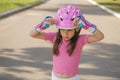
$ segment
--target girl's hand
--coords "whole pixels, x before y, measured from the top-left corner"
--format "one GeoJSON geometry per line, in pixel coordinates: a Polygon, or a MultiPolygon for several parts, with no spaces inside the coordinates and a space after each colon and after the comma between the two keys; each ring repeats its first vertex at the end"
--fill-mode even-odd
{"type": "Polygon", "coordinates": [[[79,18],[75,18],[73,21],[73,26],[78,26],[80,19],[79,18]]]}
{"type": "Polygon", "coordinates": [[[48,28],[49,28],[50,25],[56,24],[56,22],[51,16],[47,16],[41,21],[42,22],[35,27],[36,32],[41,32],[39,31],[44,30],[48,28]]]}
{"type": "Polygon", "coordinates": [[[51,25],[57,24],[56,23],[55,19],[51,18],[46,19],[47,22],[51,25]]]}

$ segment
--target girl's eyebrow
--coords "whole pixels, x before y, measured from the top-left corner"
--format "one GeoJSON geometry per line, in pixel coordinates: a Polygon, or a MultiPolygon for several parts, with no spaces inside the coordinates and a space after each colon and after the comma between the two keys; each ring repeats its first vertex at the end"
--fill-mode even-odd
{"type": "Polygon", "coordinates": [[[76,30],[76,28],[74,29],[67,29],[70,30],[76,30]]]}
{"type": "Polygon", "coordinates": [[[72,29],[68,29],[68,31],[72,31],[72,29]]]}
{"type": "Polygon", "coordinates": [[[59,29],[62,30],[66,30],[64,29],[59,29]]]}

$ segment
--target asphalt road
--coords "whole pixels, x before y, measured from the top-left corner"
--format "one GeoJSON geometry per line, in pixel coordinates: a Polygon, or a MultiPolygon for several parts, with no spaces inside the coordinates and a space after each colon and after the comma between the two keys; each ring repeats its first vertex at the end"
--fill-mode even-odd
{"type": "MultiPolygon", "coordinates": [[[[81,56],[81,59],[79,67],[80,76],[81,80],[120,80],[120,35],[120,20],[108,13],[93,5],[89,2],[86,0],[50,0],[45,3],[29,9],[18,13],[4,19],[0,20],[0,80],[50,80],[52,65],[52,56],[51,47],[52,45],[48,42],[42,40],[36,39],[34,39],[29,36],[29,32],[33,29],[35,25],[39,23],[44,16],[50,15],[54,17],[58,9],[61,7],[69,4],[79,6],[79,7],[83,13],[86,18],[87,19],[97,25],[100,30],[104,33],[105,37],[102,41],[91,44],[85,46],[81,56]]],[[[57,31],[56,27],[55,26],[51,26],[50,28],[45,31],[57,31]]],[[[80,34],[89,32],[83,30],[80,34]]]]}

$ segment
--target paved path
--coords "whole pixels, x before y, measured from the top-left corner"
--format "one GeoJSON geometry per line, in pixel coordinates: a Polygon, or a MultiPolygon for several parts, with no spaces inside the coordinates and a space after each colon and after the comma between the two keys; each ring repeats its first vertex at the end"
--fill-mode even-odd
{"type": "MultiPolygon", "coordinates": [[[[52,63],[51,44],[42,40],[34,39],[29,36],[29,32],[33,29],[36,24],[39,23],[42,18],[47,15],[51,15],[54,16],[58,8],[59,8],[65,5],[72,4],[80,7],[80,8],[88,20],[98,25],[98,28],[103,31],[104,35],[105,35],[105,39],[99,42],[90,45],[86,45],[84,48],[83,53],[81,57],[81,63],[79,66],[79,68],[81,80],[120,80],[120,36],[119,38],[120,30],[120,20],[111,15],[97,7],[93,5],[86,0],[49,0],[49,1],[41,5],[32,8],[14,15],[0,21],[0,80],[50,80],[51,69],[52,67],[52,63]]],[[[53,26],[46,31],[56,31],[56,30],[55,26],[53,26]]],[[[82,33],[87,33],[86,31],[82,31],[82,33]]]]}

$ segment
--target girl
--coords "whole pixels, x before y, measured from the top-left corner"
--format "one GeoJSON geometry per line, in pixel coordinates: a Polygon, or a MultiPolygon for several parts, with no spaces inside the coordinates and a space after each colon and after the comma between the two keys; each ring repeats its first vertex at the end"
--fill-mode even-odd
{"type": "Polygon", "coordinates": [[[52,76],[52,80],[79,80],[78,72],[78,68],[81,52],[83,47],[86,43],[90,43],[102,40],[104,37],[103,33],[99,30],[98,30],[94,24],[92,24],[85,19],[80,11],[77,7],[69,5],[70,6],[66,6],[59,9],[55,18],[54,20],[52,17],[48,16],[39,24],[35,27],[35,29],[31,31],[30,36],[34,38],[44,39],[45,40],[49,40],[53,45],[53,63],[52,76]],[[58,32],[44,32],[42,31],[50,26],[48,25],[56,25],[58,29],[58,32]],[[89,34],[85,34],[79,35],[81,28],[85,28],[84,29],[89,31],[94,34],[91,35],[89,34]]]}

